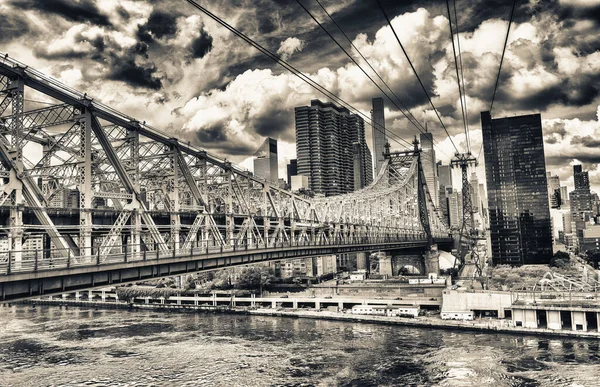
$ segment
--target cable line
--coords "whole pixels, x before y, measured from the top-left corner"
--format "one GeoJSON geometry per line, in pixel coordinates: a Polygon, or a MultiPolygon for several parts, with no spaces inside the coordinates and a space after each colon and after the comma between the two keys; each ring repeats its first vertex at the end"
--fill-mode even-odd
{"type": "MultiPolygon", "coordinates": [[[[202,12],[221,25],[242,39],[268,57],[286,69],[318,91],[327,97],[357,113],[359,115],[366,118],[368,122],[372,123],[372,119],[338,96],[328,90],[300,71],[277,55],[273,53],[226,22],[193,0],[185,0],[191,5],[202,12]]],[[[413,147],[411,143],[396,135],[400,140],[405,142],[409,147],[413,147]]],[[[392,138],[393,140],[402,145],[398,140],[392,138]]],[[[377,128],[375,129],[381,132],[381,129],[377,128]]]]}
{"type": "Polygon", "coordinates": [[[400,46],[417,79],[423,90],[440,123],[445,131],[447,135],[455,149],[458,154],[459,151],[451,137],[446,127],[442,121],[440,116],[431,99],[419,76],[398,36],[387,14],[380,1],[381,0],[377,0],[379,6],[386,19],[387,22],[400,46]]]}
{"type": "MultiPolygon", "coordinates": [[[[408,119],[412,122],[408,115],[392,100],[389,96],[358,63],[329,32],[299,0],[295,0],[303,9],[318,25],[336,44],[352,61],[365,75],[383,94],[387,97],[390,102],[396,106],[404,115],[408,119]]],[[[420,130],[416,124],[415,126],[420,130]]]]}
{"type": "MultiPolygon", "coordinates": [[[[494,101],[497,89],[499,83],[499,79],[507,45],[510,30],[513,19],[514,12],[516,4],[516,0],[514,0],[512,6],[509,18],[509,21],[506,35],[500,62],[498,71],[495,85],[489,110],[490,116],[491,116],[494,101]]],[[[479,160],[483,150],[483,137],[482,142],[479,153],[477,159],[479,160]]]]}
{"type": "Polygon", "coordinates": [[[456,9],[456,0],[453,0],[453,4],[455,19],[458,48],[459,59],[461,74],[463,95],[464,101],[465,116],[466,120],[467,138],[467,147],[470,152],[470,135],[468,114],[466,90],[464,76],[462,59],[462,55],[460,41],[459,26],[456,9]]]}
{"type": "MultiPolygon", "coordinates": [[[[468,137],[466,125],[465,111],[463,103],[461,83],[461,79],[459,75],[458,62],[454,40],[454,35],[452,25],[452,20],[449,3],[449,0],[446,0],[447,9],[448,13],[448,17],[450,32],[450,38],[452,45],[454,62],[455,62],[456,77],[459,93],[462,114],[463,124],[465,132],[465,136],[468,137]]],[[[467,143],[467,154],[469,150],[468,142],[467,143]]]]}
{"type": "MultiPolygon", "coordinates": [[[[395,98],[402,107],[401,108],[394,102],[365,71],[354,59],[323,26],[321,22],[320,24],[311,13],[301,4],[299,0],[296,0],[300,5],[311,17],[327,34],[344,52],[379,89],[406,118],[422,133],[428,132],[427,130],[414,116],[410,111],[402,102],[398,96],[394,92],[387,83],[373,67],[367,59],[354,44],[338,23],[333,18],[319,0],[315,0],[324,12],[334,24],[369,67],[378,78],[395,98]],[[402,110],[406,110],[406,113],[402,110]]],[[[434,138],[434,145],[438,146],[438,151],[449,158],[441,149],[434,138]]]]}

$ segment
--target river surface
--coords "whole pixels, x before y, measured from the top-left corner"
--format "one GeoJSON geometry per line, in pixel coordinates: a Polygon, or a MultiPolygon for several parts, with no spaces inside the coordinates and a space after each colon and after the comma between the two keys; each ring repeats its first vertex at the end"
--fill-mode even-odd
{"type": "Polygon", "coordinates": [[[103,310],[50,307],[13,306],[0,308],[0,386],[291,386],[600,386],[600,341],[447,331],[406,327],[292,318],[213,314],[183,314],[153,311],[103,310]]]}

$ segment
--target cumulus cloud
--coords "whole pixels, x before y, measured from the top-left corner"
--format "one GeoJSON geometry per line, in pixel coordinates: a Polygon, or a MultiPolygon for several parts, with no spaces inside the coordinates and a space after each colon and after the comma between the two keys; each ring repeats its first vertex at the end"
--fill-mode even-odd
{"type": "MultiPolygon", "coordinates": [[[[325,98],[292,75],[285,72],[217,23],[183,6],[174,10],[163,2],[68,0],[55,1],[27,0],[0,3],[0,40],[5,51],[25,62],[129,114],[163,128],[201,146],[241,160],[252,153],[267,135],[279,138],[280,143],[294,144],[294,106],[308,105],[311,98],[325,98]]],[[[558,2],[532,2],[521,5],[511,30],[494,109],[494,116],[541,112],[544,119],[544,136],[550,170],[575,157],[591,164],[595,144],[597,120],[590,119],[600,101],[600,39],[594,5],[585,0],[570,0],[558,2]]],[[[294,55],[294,64],[322,85],[369,116],[371,98],[382,94],[309,18],[299,18],[297,5],[263,0],[211,3],[211,10],[286,59],[294,55]]],[[[443,1],[422,7],[412,4],[390,5],[393,24],[455,143],[462,149],[465,142],[452,53],[443,1]]],[[[368,19],[362,1],[327,6],[333,15],[346,23],[348,36],[420,122],[426,122],[440,143],[439,158],[455,153],[411,70],[390,28],[378,19],[368,19]]],[[[469,113],[471,148],[475,152],[480,144],[479,111],[488,110],[507,25],[505,13],[477,2],[464,6],[460,35],[469,113]]],[[[386,115],[388,128],[409,141],[417,130],[386,100],[386,115]]],[[[355,59],[363,61],[354,51],[355,59]]]]}
{"type": "Polygon", "coordinates": [[[290,37],[285,40],[281,42],[277,53],[281,58],[285,60],[289,59],[293,54],[297,52],[301,52],[305,46],[305,42],[295,37],[290,37]]]}

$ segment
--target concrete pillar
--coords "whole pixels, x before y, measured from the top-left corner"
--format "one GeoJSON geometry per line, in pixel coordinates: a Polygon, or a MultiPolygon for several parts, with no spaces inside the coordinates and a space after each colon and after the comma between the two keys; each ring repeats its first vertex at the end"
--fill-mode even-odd
{"type": "Polygon", "coordinates": [[[75,297],[76,301],[80,301],[80,292],[78,291],[75,292],[75,297]]]}
{"type": "Polygon", "coordinates": [[[298,308],[298,302],[299,301],[295,300],[293,302],[293,308],[296,309],[298,308]]]}
{"type": "Polygon", "coordinates": [[[426,274],[439,274],[439,253],[437,252],[426,252],[424,258],[425,266],[425,270],[426,274]]]}
{"type": "Polygon", "coordinates": [[[321,303],[319,301],[315,301],[315,309],[321,309],[321,303]]]}
{"type": "Polygon", "coordinates": [[[357,270],[367,270],[368,272],[368,262],[367,253],[363,252],[359,252],[358,254],[357,252],[357,270]]]}
{"type": "Polygon", "coordinates": [[[93,298],[93,292],[94,291],[90,290],[88,292],[88,300],[90,300],[90,302],[93,298]]]}
{"type": "Polygon", "coordinates": [[[343,302],[339,302],[338,305],[338,307],[340,311],[344,309],[344,305],[343,302]]]}
{"type": "Polygon", "coordinates": [[[277,305],[276,301],[272,301],[271,306],[274,310],[277,306],[276,303],[277,305]]]}
{"type": "Polygon", "coordinates": [[[106,301],[106,294],[105,290],[102,290],[101,293],[101,301],[104,302],[106,301]]]}
{"type": "Polygon", "coordinates": [[[232,295],[231,298],[231,303],[232,307],[236,307],[236,304],[235,295],[232,295]]]}
{"type": "Polygon", "coordinates": [[[212,303],[213,306],[217,306],[217,303],[216,294],[213,294],[213,298],[212,303]]]}
{"type": "Polygon", "coordinates": [[[392,263],[392,257],[386,254],[385,256],[381,253],[379,260],[379,274],[384,275],[393,276],[392,263]]]}

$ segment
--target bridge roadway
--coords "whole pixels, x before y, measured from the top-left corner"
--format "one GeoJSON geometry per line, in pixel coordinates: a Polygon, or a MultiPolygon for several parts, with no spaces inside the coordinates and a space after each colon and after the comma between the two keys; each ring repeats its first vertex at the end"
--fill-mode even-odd
{"type": "MultiPolygon", "coordinates": [[[[28,298],[140,281],[177,275],[250,264],[288,259],[346,253],[376,251],[423,250],[428,243],[424,238],[411,240],[340,244],[293,244],[285,243],[267,247],[263,246],[254,249],[220,248],[196,248],[166,251],[145,251],[137,254],[125,253],[113,254],[104,257],[96,256],[39,259],[38,252],[23,253],[21,258],[16,258],[13,252],[9,252],[7,260],[0,262],[0,301],[14,301],[28,298]]],[[[451,245],[452,238],[440,238],[435,241],[439,246],[451,245]]]]}

